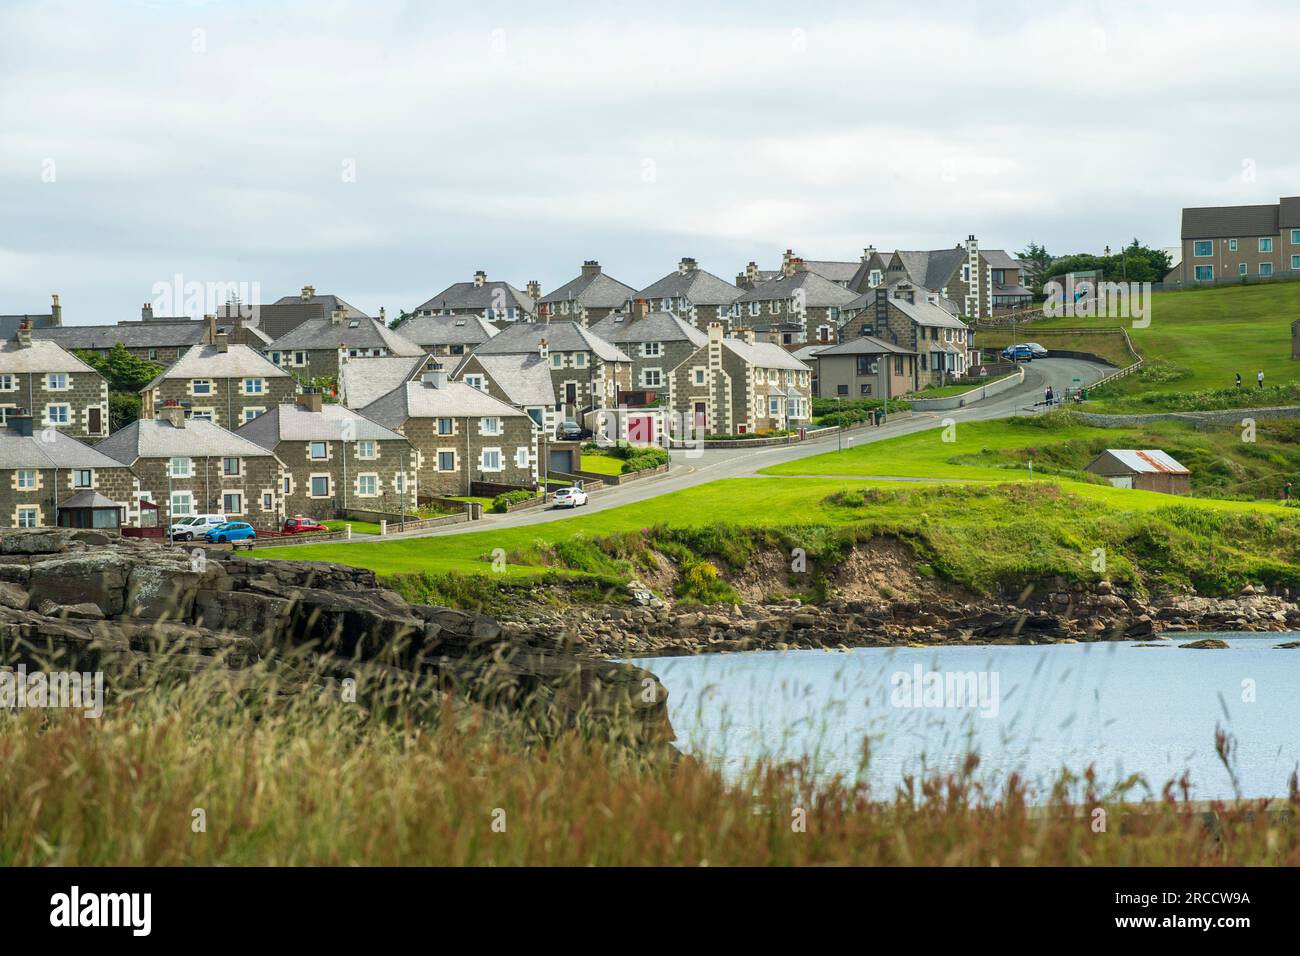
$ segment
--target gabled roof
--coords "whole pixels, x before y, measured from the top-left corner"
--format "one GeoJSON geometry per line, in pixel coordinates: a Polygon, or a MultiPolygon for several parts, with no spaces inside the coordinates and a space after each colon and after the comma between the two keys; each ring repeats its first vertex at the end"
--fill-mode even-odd
{"type": "Polygon", "coordinates": [[[1261,236],[1275,236],[1280,231],[1279,218],[1280,204],[1183,208],[1181,238],[1186,239],[1238,238],[1261,236]]]}
{"type": "Polygon", "coordinates": [[[927,290],[914,286],[916,303],[911,303],[892,294],[898,285],[909,284],[908,280],[897,280],[888,284],[868,291],[857,298],[848,310],[855,312],[855,319],[875,304],[877,294],[885,294],[890,302],[919,324],[955,328],[965,328],[966,324],[959,318],[959,307],[951,300],[941,296],[935,296],[936,301],[931,302],[927,290]]]}
{"type": "Polygon", "coordinates": [[[114,325],[76,326],[64,326],[32,330],[33,340],[54,342],[71,351],[109,349],[119,343],[128,348],[183,348],[200,343],[204,332],[204,322],[196,320],[180,322],[156,321],[132,321],[114,325]]]}
{"type": "MultiPolygon", "coordinates": [[[[1136,473],[1190,474],[1188,469],[1162,450],[1154,449],[1139,450],[1121,449],[1107,449],[1099,458],[1109,455],[1125,467],[1136,473]]],[[[1094,459],[1092,465],[1099,459],[1094,459]]]]}
{"type": "Polygon", "coordinates": [[[362,413],[338,404],[322,404],[320,412],[311,411],[298,405],[282,404],[276,406],[242,426],[235,434],[263,448],[273,450],[283,441],[309,441],[404,440],[401,436],[362,413]]]}
{"type": "Polygon", "coordinates": [[[546,340],[549,350],[566,352],[589,351],[604,361],[617,362],[630,362],[631,358],[616,347],[575,321],[562,321],[543,323],[515,323],[473,350],[475,355],[493,355],[537,353],[542,339],[546,340]]]}
{"type": "Polygon", "coordinates": [[[811,371],[808,366],[779,345],[767,342],[748,343],[740,339],[724,337],[721,341],[723,346],[735,354],[748,364],[759,368],[770,369],[787,369],[811,371]]]}
{"type": "Polygon", "coordinates": [[[781,275],[771,280],[757,284],[736,300],[737,304],[791,299],[801,290],[804,305],[808,307],[844,307],[856,298],[856,294],[815,272],[803,271],[789,276],[781,275]]]}
{"type": "Polygon", "coordinates": [[[684,298],[693,305],[729,305],[743,294],[740,288],[703,270],[694,268],[686,271],[678,270],[671,273],[636,293],[636,298],[684,298]]]}
{"type": "Polygon", "coordinates": [[[364,413],[393,428],[399,427],[411,418],[482,417],[527,417],[527,413],[495,398],[486,392],[461,382],[448,382],[436,387],[423,381],[411,381],[405,383],[367,407],[364,413]]]}
{"type": "Polygon", "coordinates": [[[637,293],[635,289],[601,272],[590,274],[582,274],[557,288],[540,299],[539,304],[556,304],[566,301],[575,302],[584,307],[591,308],[620,308],[637,293]]]}
{"type": "Polygon", "coordinates": [[[464,370],[471,360],[478,363],[488,377],[507,397],[510,403],[518,407],[554,406],[556,402],[554,385],[547,360],[535,352],[500,355],[481,354],[476,351],[456,373],[457,377],[463,377],[464,370]]]}
{"type": "Polygon", "coordinates": [[[497,334],[499,330],[481,315],[449,315],[412,316],[398,326],[397,332],[410,341],[423,347],[450,345],[477,345],[497,334]]]}
{"type": "Polygon", "coordinates": [[[912,281],[934,291],[940,291],[966,258],[966,250],[959,246],[953,248],[938,250],[897,250],[895,253],[912,281]]]}
{"type": "Polygon", "coordinates": [[[816,274],[834,283],[846,283],[852,280],[861,264],[860,261],[848,261],[814,260],[802,259],[803,265],[808,271],[816,274]]]}
{"type": "Polygon", "coordinates": [[[246,345],[230,344],[224,353],[217,345],[197,345],[192,347],[174,363],[141,390],[146,391],[157,387],[163,381],[169,379],[216,379],[254,377],[269,378],[291,378],[290,374],[274,364],[255,348],[246,345]]]}
{"type": "Polygon", "coordinates": [[[0,469],[29,468],[114,468],[123,467],[122,463],[106,455],[95,447],[90,446],[55,429],[47,430],[38,430],[31,436],[20,436],[13,427],[0,427],[0,469]]]}
{"type": "Polygon", "coordinates": [[[670,312],[653,312],[640,319],[621,313],[611,314],[591,327],[592,332],[603,339],[617,345],[632,343],[688,341],[697,347],[707,344],[708,336],[694,326],[670,312]]]}
{"type": "Polygon", "coordinates": [[[53,327],[53,316],[50,312],[42,315],[0,315],[0,339],[12,338],[21,324],[27,323],[33,330],[53,327]]]}
{"type": "Polygon", "coordinates": [[[347,358],[341,366],[339,377],[340,400],[349,408],[359,409],[373,402],[408,380],[417,376],[434,357],[427,355],[418,357],[403,356],[347,358]]]}
{"type": "Polygon", "coordinates": [[[884,353],[907,354],[915,354],[910,350],[882,340],[873,336],[864,335],[832,346],[824,346],[816,353],[816,357],[850,356],[862,354],[879,354],[884,353]]]}
{"type": "Polygon", "coordinates": [[[70,352],[53,342],[34,340],[27,346],[21,346],[13,340],[8,340],[0,344],[0,373],[93,372],[93,369],[70,352]]]}
{"type": "Polygon", "coordinates": [[[136,420],[95,445],[95,449],[123,464],[132,465],[139,458],[199,457],[256,457],[271,456],[270,451],[213,423],[199,419],[187,419],[183,427],[177,427],[162,419],[136,420]]]}
{"type": "Polygon", "coordinates": [[[1005,251],[1000,249],[979,249],[980,253],[992,269],[1021,269],[1021,263],[1005,251]]]}
{"type": "Polygon", "coordinates": [[[398,333],[388,329],[383,323],[373,319],[363,317],[344,320],[336,324],[329,318],[308,320],[272,343],[270,349],[275,351],[316,350],[336,349],[340,347],[364,349],[385,348],[391,355],[414,356],[424,354],[424,350],[398,333]]]}
{"type": "Polygon", "coordinates": [[[349,318],[369,318],[366,314],[335,295],[320,295],[314,294],[306,298],[301,295],[291,295],[282,297],[271,304],[278,306],[301,305],[312,305],[322,307],[327,318],[335,309],[343,309],[349,318]]]}
{"type": "Polygon", "coordinates": [[[530,297],[505,281],[496,280],[477,285],[472,281],[455,283],[417,307],[415,311],[427,311],[436,312],[455,309],[479,311],[483,310],[516,307],[531,315],[534,310],[534,302],[530,297]]]}

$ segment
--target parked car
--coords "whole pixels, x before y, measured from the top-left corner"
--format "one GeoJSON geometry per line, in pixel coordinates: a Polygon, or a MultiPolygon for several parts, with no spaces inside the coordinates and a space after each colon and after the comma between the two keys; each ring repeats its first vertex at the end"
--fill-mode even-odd
{"type": "Polygon", "coordinates": [[[556,436],[557,440],[580,440],[589,434],[576,421],[568,420],[563,422],[557,427],[556,436]]]}
{"type": "Polygon", "coordinates": [[[329,532],[329,528],[312,518],[299,515],[285,519],[280,531],[284,534],[329,532]]]}
{"type": "Polygon", "coordinates": [[[227,523],[228,519],[225,514],[204,514],[179,519],[173,522],[169,529],[173,541],[190,541],[203,536],[214,527],[227,523]]]}
{"type": "Polygon", "coordinates": [[[1031,342],[1027,343],[1023,343],[1025,347],[1029,349],[1035,359],[1048,357],[1049,350],[1037,343],[1031,342]]]}
{"type": "Polygon", "coordinates": [[[557,508],[574,508],[588,504],[588,494],[580,488],[572,487],[560,488],[555,494],[553,506],[557,508]]]}
{"type": "Polygon", "coordinates": [[[1032,350],[1025,345],[1021,344],[1017,344],[1009,347],[1002,352],[1002,356],[1007,359],[1015,362],[1026,361],[1032,361],[1034,357],[1032,350]]]}
{"type": "Polygon", "coordinates": [[[243,522],[226,522],[208,531],[205,536],[206,540],[210,543],[225,543],[256,538],[256,531],[250,524],[243,522]]]}

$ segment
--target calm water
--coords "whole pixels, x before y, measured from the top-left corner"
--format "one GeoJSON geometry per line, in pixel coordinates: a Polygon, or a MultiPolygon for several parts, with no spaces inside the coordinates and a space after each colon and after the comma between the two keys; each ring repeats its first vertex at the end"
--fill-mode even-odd
{"type": "Polygon", "coordinates": [[[1289,776],[1300,760],[1300,650],[1278,650],[1275,645],[1300,638],[1295,634],[1181,635],[1163,647],[1140,648],[1126,642],[1029,647],[1007,646],[858,649],[850,652],[792,651],[636,660],[657,674],[670,692],[670,714],[682,749],[733,771],[759,757],[810,757],[819,772],[857,775],[865,738],[871,755],[865,776],[873,787],[892,788],[907,772],[956,770],[971,749],[981,754],[981,778],[993,783],[1013,771],[1040,785],[1048,785],[1062,767],[1080,771],[1093,764],[1103,785],[1142,773],[1154,789],[1190,770],[1194,799],[1233,797],[1233,786],[1214,748],[1216,723],[1237,739],[1236,771],[1243,796],[1284,796],[1289,776]],[[1205,636],[1219,636],[1231,645],[1227,650],[1180,650],[1175,646],[1205,636]],[[962,690],[975,690],[971,707],[956,693],[963,674],[962,690]]]}

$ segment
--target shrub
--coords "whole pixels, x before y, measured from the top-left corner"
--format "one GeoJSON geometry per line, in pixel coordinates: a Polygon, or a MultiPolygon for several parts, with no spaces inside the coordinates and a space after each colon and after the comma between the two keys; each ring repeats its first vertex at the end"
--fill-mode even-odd
{"type": "Polygon", "coordinates": [[[623,457],[624,461],[621,467],[621,473],[626,474],[648,469],[656,468],[669,463],[670,457],[667,451],[658,447],[650,447],[631,449],[632,453],[623,457]]]}
{"type": "Polygon", "coordinates": [[[498,494],[493,500],[490,510],[495,513],[504,513],[508,511],[510,505],[529,500],[537,496],[533,491],[521,489],[498,494]]]}

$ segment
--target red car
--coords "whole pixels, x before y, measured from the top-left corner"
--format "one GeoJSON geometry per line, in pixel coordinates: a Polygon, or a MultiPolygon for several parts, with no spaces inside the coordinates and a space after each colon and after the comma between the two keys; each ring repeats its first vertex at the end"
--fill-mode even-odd
{"type": "Polygon", "coordinates": [[[282,534],[313,533],[330,531],[327,527],[314,519],[302,516],[295,516],[285,520],[281,529],[282,534]]]}

